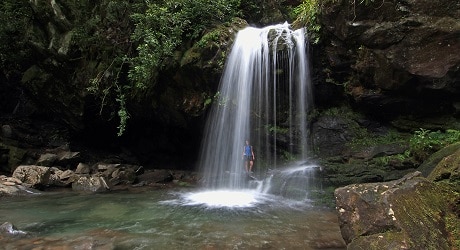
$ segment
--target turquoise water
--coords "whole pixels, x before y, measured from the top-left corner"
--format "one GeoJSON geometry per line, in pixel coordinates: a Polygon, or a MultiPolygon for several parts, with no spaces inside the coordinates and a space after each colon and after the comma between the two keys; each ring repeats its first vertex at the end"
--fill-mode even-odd
{"type": "MultiPolygon", "coordinates": [[[[126,191],[92,194],[84,194],[71,192],[59,193],[47,193],[25,197],[0,198],[0,223],[11,222],[19,229],[27,232],[29,236],[20,238],[0,236],[0,248],[9,249],[31,249],[35,247],[61,249],[261,249],[344,249],[335,212],[322,208],[316,208],[305,202],[293,201],[274,196],[257,194],[252,199],[241,205],[235,204],[208,203],[201,200],[194,200],[197,196],[201,199],[212,195],[194,190],[183,189],[179,190],[149,190],[140,192],[126,191]]],[[[236,201],[240,194],[236,193],[236,201]]]]}

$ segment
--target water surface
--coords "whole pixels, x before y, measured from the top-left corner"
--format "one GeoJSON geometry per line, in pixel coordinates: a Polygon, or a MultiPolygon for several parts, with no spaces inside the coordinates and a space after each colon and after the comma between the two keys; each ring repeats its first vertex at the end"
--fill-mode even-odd
{"type": "Polygon", "coordinates": [[[241,191],[242,198],[238,199],[239,193],[219,193],[217,197],[227,196],[220,201],[228,201],[233,194],[236,203],[209,202],[206,197],[212,194],[195,190],[183,189],[179,190],[154,190],[139,192],[124,191],[94,194],[84,194],[72,192],[62,193],[48,193],[27,197],[0,198],[0,222],[11,221],[18,229],[28,232],[30,236],[20,238],[0,237],[0,246],[6,249],[31,249],[35,247],[52,248],[66,247],[76,249],[261,249],[344,249],[335,212],[327,209],[314,207],[307,202],[294,201],[271,195],[241,191]]]}

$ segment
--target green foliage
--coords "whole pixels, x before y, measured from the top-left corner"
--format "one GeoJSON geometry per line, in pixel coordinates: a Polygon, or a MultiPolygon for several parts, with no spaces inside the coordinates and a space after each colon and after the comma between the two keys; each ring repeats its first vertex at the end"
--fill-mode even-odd
{"type": "MultiPolygon", "coordinates": [[[[238,15],[239,0],[220,0],[216,1],[204,0],[181,0],[177,1],[169,0],[158,1],[138,0],[132,2],[107,0],[100,4],[74,2],[71,8],[80,11],[74,16],[87,19],[77,20],[74,35],[74,46],[79,46],[88,61],[98,61],[96,71],[82,74],[88,74],[89,84],[87,90],[99,99],[101,103],[100,113],[102,116],[104,108],[117,106],[118,111],[111,114],[110,120],[117,114],[119,119],[118,135],[122,135],[127,127],[127,122],[130,117],[128,110],[128,102],[134,98],[136,93],[155,86],[159,72],[166,69],[174,63],[174,56],[183,44],[187,42],[197,40],[205,31],[238,15]]],[[[211,33],[206,37],[202,38],[203,42],[217,39],[218,33],[211,33]]]]}
{"type": "Polygon", "coordinates": [[[123,70],[129,58],[133,53],[130,40],[131,25],[130,13],[139,9],[139,3],[130,3],[122,1],[104,1],[100,4],[86,3],[77,1],[71,3],[72,5],[67,7],[72,10],[75,20],[75,27],[73,31],[74,36],[72,42],[75,50],[79,50],[81,54],[81,58],[89,64],[85,71],[80,74],[82,78],[86,78],[88,82],[86,89],[89,93],[93,94],[96,99],[100,101],[100,108],[99,113],[102,117],[106,108],[109,112],[108,120],[112,120],[117,114],[119,119],[118,134],[120,136],[124,133],[129,115],[127,108],[127,101],[132,94],[130,83],[125,80],[126,70],[123,70]]]}
{"type": "Polygon", "coordinates": [[[420,128],[419,130],[415,131],[413,135],[410,139],[410,149],[412,154],[415,158],[419,160],[423,160],[427,158],[431,154],[444,147],[454,143],[460,141],[460,131],[452,129],[446,130],[445,132],[437,131],[431,131],[427,129],[420,128]]]}
{"type": "Polygon", "coordinates": [[[296,160],[296,156],[290,152],[288,151],[283,151],[282,154],[282,159],[286,162],[291,162],[295,160],[296,160]]]}
{"type": "Polygon", "coordinates": [[[131,69],[129,73],[130,80],[135,83],[136,88],[144,88],[150,84],[155,84],[157,72],[168,66],[175,51],[184,41],[196,40],[208,29],[219,23],[223,23],[238,15],[239,0],[219,0],[215,1],[207,0],[180,0],[178,1],[167,0],[153,2],[147,1],[147,8],[145,13],[137,13],[132,15],[136,28],[132,36],[133,40],[138,42],[137,50],[139,54],[131,60],[131,69]]]}
{"type": "Polygon", "coordinates": [[[390,162],[395,162],[393,161],[399,162],[403,162],[409,159],[410,159],[411,155],[410,154],[410,150],[406,150],[403,154],[389,155],[375,158],[374,161],[377,166],[385,167],[385,166],[389,165],[390,162]]]}
{"type": "Polygon", "coordinates": [[[313,42],[318,44],[319,40],[319,34],[321,27],[319,22],[318,17],[320,11],[320,7],[319,0],[303,0],[301,4],[293,9],[293,14],[296,18],[293,24],[295,26],[300,26],[307,27],[308,31],[311,32],[314,38],[313,42]]]}
{"type": "Polygon", "coordinates": [[[203,94],[204,100],[205,98],[204,103],[204,108],[205,108],[212,104],[213,102],[217,101],[220,106],[222,104],[219,102],[220,96],[220,92],[218,92],[213,96],[209,96],[208,94],[204,93],[203,94]]]}
{"type": "Polygon", "coordinates": [[[156,77],[156,71],[162,69],[166,63],[164,62],[167,58],[172,56],[174,50],[181,42],[182,22],[178,13],[173,12],[165,6],[160,6],[156,4],[149,4],[147,10],[144,14],[139,13],[132,16],[136,24],[136,28],[132,37],[135,41],[141,41],[137,48],[138,55],[131,60],[132,67],[130,71],[129,76],[137,88],[144,89],[149,82],[156,77]]]}
{"type": "Polygon", "coordinates": [[[372,135],[368,133],[366,129],[362,129],[357,133],[357,137],[352,140],[351,146],[352,148],[361,147],[359,148],[378,145],[387,144],[397,143],[404,144],[406,141],[406,137],[402,135],[396,131],[392,130],[385,134],[381,135],[372,135]]]}
{"type": "Polygon", "coordinates": [[[214,30],[214,31],[207,33],[197,42],[197,46],[201,48],[205,48],[209,44],[218,42],[221,35],[221,31],[219,30],[214,30]]]}
{"type": "Polygon", "coordinates": [[[265,125],[266,130],[271,133],[287,134],[289,132],[289,128],[285,128],[274,125],[273,125],[267,124],[269,125],[265,125]]]}
{"type": "MultiPolygon", "coordinates": [[[[91,76],[87,90],[99,98],[101,102],[100,115],[105,107],[116,104],[118,108],[118,117],[120,121],[118,128],[118,135],[122,135],[126,128],[129,115],[127,102],[134,97],[136,93],[155,86],[159,72],[166,69],[174,63],[173,57],[181,45],[189,41],[197,40],[208,29],[230,19],[238,14],[239,0],[226,1],[222,0],[217,1],[203,0],[194,1],[190,0],[167,0],[161,1],[135,0],[133,4],[123,1],[106,1],[96,8],[88,9],[80,8],[82,12],[88,12],[83,17],[92,16],[87,20],[82,20],[80,26],[76,27],[75,44],[81,47],[83,51],[88,51],[88,60],[101,60],[96,72],[91,76]]],[[[206,41],[215,40],[219,33],[212,33],[201,40],[206,41]]],[[[86,3],[85,7],[91,5],[86,3]]]]}
{"type": "Polygon", "coordinates": [[[28,41],[28,31],[23,27],[27,27],[32,20],[32,10],[28,1],[22,0],[2,0],[0,4],[0,21],[2,24],[0,27],[0,66],[7,76],[11,74],[10,71],[18,70],[19,65],[29,61],[29,60],[24,59],[31,55],[29,49],[25,46],[28,41]]]}

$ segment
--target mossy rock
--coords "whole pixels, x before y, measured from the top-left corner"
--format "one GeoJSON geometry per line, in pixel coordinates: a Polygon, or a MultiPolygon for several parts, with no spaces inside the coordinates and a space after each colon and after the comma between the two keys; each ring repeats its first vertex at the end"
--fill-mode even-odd
{"type": "MultiPolygon", "coordinates": [[[[424,162],[419,166],[417,170],[421,172],[423,176],[428,177],[432,171],[436,170],[435,169],[444,158],[450,156],[454,154],[460,150],[460,142],[448,146],[440,150],[433,154],[424,162]]],[[[434,174],[431,179],[435,178],[434,174]]],[[[457,162],[457,166],[460,166],[458,163],[457,162]]],[[[442,170],[437,170],[438,172],[442,170]]],[[[449,160],[450,161],[454,159],[449,160]]]]}
{"type": "Polygon", "coordinates": [[[446,181],[459,189],[460,189],[460,143],[456,143],[457,147],[451,147],[453,148],[457,148],[455,152],[446,156],[438,163],[433,171],[428,175],[427,179],[434,181],[446,181]]]}
{"type": "Polygon", "coordinates": [[[458,195],[447,186],[432,182],[420,176],[420,172],[415,172],[395,181],[380,183],[354,184],[335,190],[337,208],[342,235],[348,244],[348,249],[452,249],[459,241],[458,230],[460,221],[449,205],[458,195]]]}

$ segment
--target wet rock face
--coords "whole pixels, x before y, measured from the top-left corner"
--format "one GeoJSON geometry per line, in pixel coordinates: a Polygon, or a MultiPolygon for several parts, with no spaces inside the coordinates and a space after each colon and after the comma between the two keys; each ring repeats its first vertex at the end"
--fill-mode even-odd
{"type": "Polygon", "coordinates": [[[318,154],[325,157],[332,156],[340,155],[346,148],[346,143],[350,142],[355,136],[353,128],[357,126],[354,121],[344,119],[339,117],[331,116],[323,116],[318,119],[312,126],[313,142],[315,148],[318,148],[318,154]]]}
{"type": "Polygon", "coordinates": [[[364,109],[374,113],[381,112],[388,116],[393,114],[435,114],[441,112],[451,112],[460,94],[459,76],[460,66],[460,23],[459,2],[454,0],[428,1],[369,1],[369,4],[360,4],[347,0],[340,1],[328,1],[322,9],[321,21],[326,32],[326,37],[332,37],[330,44],[326,46],[326,53],[330,65],[338,70],[345,64],[351,72],[351,79],[348,86],[347,91],[364,109]]]}
{"type": "Polygon", "coordinates": [[[415,172],[395,181],[379,183],[355,184],[336,189],[335,193],[337,208],[342,235],[347,244],[349,249],[450,249],[450,244],[446,226],[446,221],[453,217],[452,212],[447,208],[446,201],[440,193],[439,187],[435,184],[420,176],[420,172],[415,172]]]}

